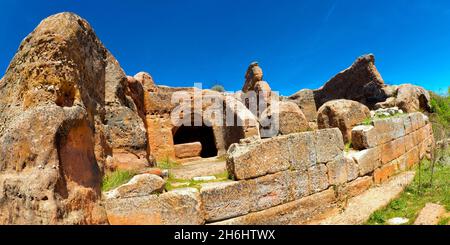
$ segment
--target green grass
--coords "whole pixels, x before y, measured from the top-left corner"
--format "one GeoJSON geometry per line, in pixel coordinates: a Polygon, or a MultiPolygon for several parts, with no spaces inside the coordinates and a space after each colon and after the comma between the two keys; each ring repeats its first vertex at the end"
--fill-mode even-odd
{"type": "Polygon", "coordinates": [[[450,222],[450,217],[446,217],[448,218],[444,218],[439,221],[438,225],[448,225],[450,222]]]}
{"type": "Polygon", "coordinates": [[[167,157],[166,159],[157,163],[157,167],[163,169],[167,170],[170,169],[176,168],[180,166],[180,164],[174,161],[167,157]]]}
{"type": "Polygon", "coordinates": [[[372,118],[373,117],[366,118],[361,124],[361,125],[365,125],[367,126],[372,125],[375,120],[380,120],[389,118],[393,118],[401,116],[406,114],[399,113],[395,113],[397,114],[386,116],[388,115],[377,115],[372,118]]]}
{"type": "Polygon", "coordinates": [[[430,101],[432,112],[433,112],[431,116],[432,121],[434,121],[442,125],[446,128],[450,128],[450,98],[449,93],[450,95],[450,86],[446,95],[439,95],[435,93],[432,92],[430,93],[431,97],[431,101],[430,101]]]}
{"type": "Polygon", "coordinates": [[[385,224],[387,220],[397,217],[402,217],[410,219],[408,224],[413,224],[418,214],[428,202],[434,203],[443,205],[450,212],[450,165],[440,163],[435,165],[433,180],[433,187],[431,184],[431,165],[429,161],[423,161],[419,173],[419,166],[417,166],[415,179],[413,181],[405,190],[400,197],[394,200],[386,207],[372,214],[367,224],[372,225],[376,225],[385,224]]]}
{"type": "Polygon", "coordinates": [[[210,181],[195,181],[191,179],[177,179],[170,175],[166,182],[166,190],[169,191],[180,188],[195,188],[200,190],[202,184],[208,183],[221,182],[229,180],[229,173],[226,171],[225,172],[214,175],[217,179],[210,181]]]}
{"type": "Polygon", "coordinates": [[[349,152],[353,147],[352,142],[349,142],[345,144],[345,149],[344,147],[345,152],[349,152]]]}
{"type": "Polygon", "coordinates": [[[107,174],[104,176],[102,184],[102,191],[104,192],[109,191],[122,185],[126,183],[132,179],[132,178],[137,174],[131,171],[125,171],[119,170],[107,174]]]}

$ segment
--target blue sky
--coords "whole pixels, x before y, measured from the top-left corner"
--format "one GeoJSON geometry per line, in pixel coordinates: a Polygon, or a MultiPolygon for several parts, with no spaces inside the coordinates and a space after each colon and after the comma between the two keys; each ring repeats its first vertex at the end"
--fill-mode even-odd
{"type": "Polygon", "coordinates": [[[117,58],[128,75],[132,75],[140,71],[148,71],[157,83],[172,86],[193,86],[193,82],[202,82],[206,88],[220,82],[228,91],[235,91],[242,88],[245,72],[249,63],[255,60],[259,62],[271,87],[284,95],[290,95],[303,88],[318,88],[337,73],[350,65],[359,56],[366,53],[375,53],[377,66],[386,82],[391,84],[414,83],[438,92],[445,91],[450,84],[450,0],[392,0],[388,1],[358,0],[238,0],[171,0],[147,1],[129,0],[125,1],[51,0],[28,1],[22,0],[2,0],[0,4],[0,70],[3,74],[23,38],[34,29],[42,19],[52,14],[65,11],[75,12],[89,21],[104,44],[117,58]]]}

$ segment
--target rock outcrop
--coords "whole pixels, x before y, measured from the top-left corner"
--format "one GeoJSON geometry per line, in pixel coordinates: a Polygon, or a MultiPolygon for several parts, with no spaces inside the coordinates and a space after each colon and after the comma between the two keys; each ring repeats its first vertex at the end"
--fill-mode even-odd
{"type": "Polygon", "coordinates": [[[386,86],[380,74],[375,66],[375,60],[374,55],[370,54],[358,58],[351,67],[341,72],[330,80],[321,88],[314,91],[314,94],[317,107],[318,109],[325,103],[331,100],[340,99],[345,99],[357,101],[371,108],[377,103],[385,101],[388,97],[384,89],[386,86]]]}
{"type": "Polygon", "coordinates": [[[316,122],[317,120],[317,110],[314,98],[314,91],[309,89],[302,89],[296,93],[284,99],[284,100],[293,102],[298,105],[298,106],[302,111],[309,122],[316,122]]]}
{"type": "Polygon", "coordinates": [[[99,40],[91,27],[86,21],[74,14],[62,13],[44,19],[33,32],[25,38],[12,61],[0,85],[0,194],[0,223],[27,224],[80,224],[107,223],[106,214],[99,203],[102,174],[114,158],[113,151],[122,150],[145,159],[147,144],[145,129],[142,119],[138,116],[137,108],[129,94],[127,79],[119,64],[99,40]]]}
{"type": "Polygon", "coordinates": [[[362,123],[366,119],[370,118],[370,110],[364,105],[358,102],[349,100],[340,100],[336,100],[330,101],[326,103],[319,109],[318,114],[318,127],[321,129],[338,127],[341,131],[345,142],[351,142],[351,136],[352,128],[358,124],[362,123]]]}
{"type": "Polygon", "coordinates": [[[303,132],[309,130],[309,125],[307,120],[304,114],[296,104],[292,102],[278,102],[273,105],[265,110],[260,117],[260,121],[263,129],[271,132],[271,135],[265,135],[268,136],[285,135],[295,133],[303,132]]]}
{"type": "Polygon", "coordinates": [[[242,90],[244,93],[255,90],[255,87],[258,82],[263,81],[263,72],[258,63],[254,62],[249,65],[249,66],[246,73],[245,78],[246,79],[243,87],[242,90]]]}
{"type": "Polygon", "coordinates": [[[388,86],[392,92],[392,96],[385,101],[376,104],[376,108],[384,108],[397,107],[404,111],[409,113],[413,112],[422,111],[431,111],[430,100],[431,100],[429,92],[423,88],[415,85],[408,84],[404,84],[399,86],[388,86]]]}

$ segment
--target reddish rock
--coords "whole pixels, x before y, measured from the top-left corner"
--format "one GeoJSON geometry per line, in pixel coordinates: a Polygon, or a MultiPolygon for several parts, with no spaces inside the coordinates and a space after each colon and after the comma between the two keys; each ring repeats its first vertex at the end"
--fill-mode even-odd
{"type": "Polygon", "coordinates": [[[431,109],[430,103],[431,99],[428,91],[421,87],[409,84],[399,85],[397,95],[395,99],[396,106],[397,106],[404,111],[409,113],[411,112],[430,111],[431,109]]]}
{"type": "Polygon", "coordinates": [[[396,161],[394,161],[392,162],[387,164],[379,168],[374,171],[374,181],[376,184],[380,184],[385,182],[390,178],[396,174],[398,170],[398,166],[396,161]]]}
{"type": "Polygon", "coordinates": [[[366,119],[370,117],[370,110],[364,105],[358,102],[349,100],[334,100],[326,103],[321,107],[319,108],[318,115],[318,126],[320,129],[329,128],[333,128],[338,127],[341,131],[345,142],[351,142],[352,132],[353,127],[362,122],[366,119]]]}
{"type": "Polygon", "coordinates": [[[193,142],[195,143],[191,143],[181,144],[175,145],[175,156],[182,159],[185,158],[200,157],[200,155],[202,151],[202,144],[199,142],[193,142]]]}
{"type": "Polygon", "coordinates": [[[317,120],[317,111],[316,104],[314,98],[314,92],[311,90],[307,89],[303,89],[294,94],[287,98],[286,97],[286,101],[290,101],[293,102],[299,106],[299,107],[302,111],[309,122],[316,122],[317,120]]]}
{"type": "Polygon", "coordinates": [[[113,96],[109,92],[110,85],[115,83],[112,67],[115,60],[103,46],[88,23],[76,15],[69,13],[61,13],[43,20],[33,32],[25,38],[7,71],[0,87],[0,184],[0,190],[2,194],[0,206],[0,224],[80,224],[107,223],[106,217],[100,205],[100,188],[103,169],[107,156],[111,154],[107,133],[108,126],[104,124],[106,104],[113,96]]]}
{"type": "Polygon", "coordinates": [[[250,91],[254,91],[256,83],[263,80],[263,72],[258,63],[256,62],[254,62],[250,64],[247,70],[245,77],[245,82],[242,91],[245,93],[250,91]]]}
{"type": "Polygon", "coordinates": [[[373,180],[371,176],[364,176],[366,177],[361,177],[357,179],[346,184],[343,188],[339,189],[339,195],[349,198],[360,195],[371,187],[373,183],[373,180]]]}
{"type": "Polygon", "coordinates": [[[400,138],[395,140],[394,140],[385,144],[381,146],[381,158],[382,164],[386,164],[396,159],[401,156],[405,153],[406,149],[405,150],[404,138],[400,138]]]}
{"type": "Polygon", "coordinates": [[[384,91],[385,84],[380,74],[375,66],[375,60],[374,56],[370,54],[358,58],[352,66],[337,75],[329,81],[321,88],[313,92],[314,93],[316,104],[318,108],[329,101],[339,99],[345,99],[357,101],[371,108],[373,108],[376,103],[385,101],[387,98],[386,91],[384,91]]]}

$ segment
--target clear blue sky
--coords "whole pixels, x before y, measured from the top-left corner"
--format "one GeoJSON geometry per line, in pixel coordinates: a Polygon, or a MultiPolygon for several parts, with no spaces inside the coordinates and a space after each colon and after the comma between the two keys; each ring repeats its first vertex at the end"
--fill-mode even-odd
{"type": "Polygon", "coordinates": [[[435,91],[444,91],[450,84],[450,0],[391,0],[387,1],[359,0],[269,0],[155,0],[151,1],[125,0],[92,1],[84,0],[2,0],[0,4],[0,69],[2,75],[23,38],[45,17],[63,11],[75,12],[90,22],[105,45],[117,58],[126,72],[131,75],[141,71],[148,71],[159,84],[174,86],[192,86],[194,82],[203,82],[207,88],[217,82],[223,84],[229,92],[241,89],[248,64],[255,60],[259,61],[265,73],[265,78],[274,90],[280,91],[284,95],[289,95],[303,88],[317,88],[337,73],[352,64],[356,57],[366,53],[375,53],[377,66],[386,82],[394,84],[407,83],[418,84],[435,91]]]}

